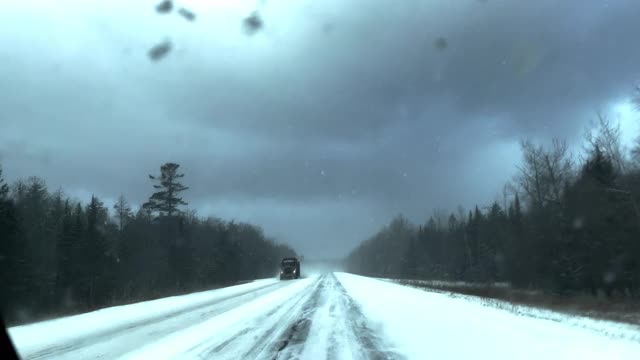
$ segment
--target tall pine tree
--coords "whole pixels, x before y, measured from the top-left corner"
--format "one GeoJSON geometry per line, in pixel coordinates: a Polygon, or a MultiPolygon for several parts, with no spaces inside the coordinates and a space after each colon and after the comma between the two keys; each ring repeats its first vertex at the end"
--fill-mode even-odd
{"type": "Polygon", "coordinates": [[[117,202],[115,203],[113,208],[116,212],[116,217],[118,221],[118,225],[119,231],[122,231],[128,222],[133,218],[133,214],[129,204],[122,193],[118,198],[117,202]]]}
{"type": "Polygon", "coordinates": [[[18,213],[14,202],[9,197],[9,188],[2,175],[2,168],[0,165],[0,284],[2,284],[3,294],[0,298],[0,313],[10,318],[6,320],[11,321],[15,320],[13,316],[17,307],[25,300],[25,288],[24,284],[26,275],[26,270],[24,261],[25,253],[24,243],[20,237],[18,213]]]}
{"type": "Polygon", "coordinates": [[[158,182],[152,186],[158,191],[152,194],[148,202],[143,205],[143,207],[152,211],[158,212],[160,216],[166,216],[170,217],[181,212],[177,206],[183,205],[187,205],[179,195],[182,191],[189,189],[180,183],[179,179],[183,178],[184,174],[178,172],[179,164],[173,163],[166,163],[160,167],[160,176],[149,175],[149,179],[158,182]]]}
{"type": "Polygon", "coordinates": [[[87,208],[87,224],[85,248],[86,252],[86,267],[85,271],[87,278],[89,308],[94,308],[97,304],[97,298],[101,295],[106,292],[104,278],[106,274],[107,256],[107,248],[104,233],[104,223],[101,216],[104,211],[103,204],[96,196],[92,196],[91,200],[87,208]]]}

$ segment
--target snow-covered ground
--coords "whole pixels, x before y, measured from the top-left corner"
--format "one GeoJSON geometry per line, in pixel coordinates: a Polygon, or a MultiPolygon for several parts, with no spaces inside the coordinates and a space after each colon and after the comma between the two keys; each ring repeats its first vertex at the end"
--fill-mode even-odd
{"type": "Polygon", "coordinates": [[[171,297],[129,305],[112,307],[88,313],[51,320],[33,324],[9,328],[8,332],[23,358],[65,358],[74,359],[87,358],[91,355],[105,354],[109,357],[125,353],[143,344],[153,341],[174,330],[197,324],[202,316],[211,315],[217,310],[230,308],[268,292],[276,290],[284,285],[275,279],[265,279],[230,287],[180,296],[171,297]]]}
{"type": "MultiPolygon", "coordinates": [[[[431,292],[443,293],[452,298],[460,298],[466,301],[479,303],[484,306],[496,308],[507,311],[518,315],[559,322],[576,327],[581,327],[614,338],[621,338],[637,342],[640,342],[640,326],[629,322],[628,323],[616,322],[600,318],[596,318],[556,311],[539,307],[530,306],[522,304],[515,304],[508,301],[452,292],[445,290],[449,286],[458,286],[471,288],[484,286],[460,282],[450,282],[419,280],[410,280],[408,284],[404,279],[396,279],[380,278],[381,281],[394,282],[431,292]],[[434,286],[435,290],[428,288],[434,286]],[[441,285],[444,289],[438,289],[441,285]]],[[[629,319],[637,319],[640,315],[636,313],[619,314],[620,317],[626,316],[629,319]]]]}
{"type": "Polygon", "coordinates": [[[606,336],[601,333],[572,325],[570,321],[564,322],[519,315],[496,308],[487,307],[477,302],[462,298],[453,298],[445,294],[426,291],[383,281],[347,274],[336,274],[353,299],[362,306],[362,310],[369,321],[379,325],[385,338],[394,343],[408,358],[424,358],[475,359],[640,359],[640,344],[632,338],[621,338],[616,334],[629,329],[626,325],[611,324],[611,332],[615,337],[606,336]]]}
{"type": "MultiPolygon", "coordinates": [[[[192,359],[394,359],[457,358],[526,359],[639,359],[640,343],[633,337],[615,338],[561,321],[522,316],[471,301],[369,278],[342,273],[329,273],[293,281],[262,280],[227,288],[124,306],[8,329],[23,358],[85,359],[90,358],[161,359],[169,358],[192,359]]],[[[612,333],[620,332],[615,323],[610,323],[612,333]]]]}

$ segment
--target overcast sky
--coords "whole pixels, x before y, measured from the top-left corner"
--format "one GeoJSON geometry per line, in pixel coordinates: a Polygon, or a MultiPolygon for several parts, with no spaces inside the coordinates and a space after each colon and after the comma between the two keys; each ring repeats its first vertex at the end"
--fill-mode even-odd
{"type": "Polygon", "coordinates": [[[85,201],[92,192],[110,202],[122,192],[133,204],[139,204],[153,191],[146,174],[155,173],[164,161],[180,162],[189,190],[183,196],[201,215],[254,222],[307,257],[342,256],[400,211],[415,221],[424,221],[434,209],[488,203],[495,200],[520,159],[518,140],[526,137],[541,141],[560,136],[577,145],[584,127],[599,109],[621,119],[626,140],[638,134],[636,119],[626,101],[640,78],[640,0],[431,0],[417,1],[359,0],[175,1],[198,14],[194,23],[175,14],[161,15],[154,13],[155,0],[24,0],[5,2],[0,13],[0,160],[10,181],[33,174],[45,178],[51,188],[59,187],[85,201]],[[151,62],[146,51],[163,40],[171,40],[173,50],[161,61],[151,62]],[[246,35],[242,20],[257,9],[265,26],[253,35],[246,35]]]}

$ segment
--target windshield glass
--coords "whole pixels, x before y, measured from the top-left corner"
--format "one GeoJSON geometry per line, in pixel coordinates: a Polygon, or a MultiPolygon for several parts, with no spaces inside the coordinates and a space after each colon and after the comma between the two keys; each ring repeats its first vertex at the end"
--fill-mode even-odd
{"type": "Polygon", "coordinates": [[[87,0],[18,0],[2,2],[0,19],[0,313],[8,335],[23,359],[153,358],[278,359],[542,359],[637,359],[640,349],[640,0],[87,0]]]}

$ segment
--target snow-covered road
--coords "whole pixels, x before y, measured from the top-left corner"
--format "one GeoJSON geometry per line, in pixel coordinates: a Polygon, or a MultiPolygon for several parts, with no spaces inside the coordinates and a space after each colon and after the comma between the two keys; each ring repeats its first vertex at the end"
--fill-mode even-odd
{"type": "Polygon", "coordinates": [[[24,359],[89,359],[93,358],[162,359],[166,358],[211,359],[454,359],[462,358],[521,359],[544,357],[548,359],[638,359],[640,344],[632,335],[640,329],[610,323],[612,333],[626,335],[621,338],[616,338],[562,322],[520,316],[464,299],[459,299],[374,279],[342,273],[329,273],[295,281],[260,280],[238,286],[124,306],[8,329],[24,359]]]}

